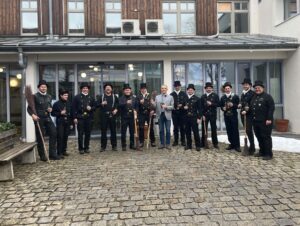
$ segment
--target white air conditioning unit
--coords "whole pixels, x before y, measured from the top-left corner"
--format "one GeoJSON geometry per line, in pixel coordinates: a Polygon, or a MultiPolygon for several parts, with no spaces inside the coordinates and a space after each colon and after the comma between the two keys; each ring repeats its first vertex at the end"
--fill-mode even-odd
{"type": "Polygon", "coordinates": [[[145,22],[145,32],[146,36],[160,36],[164,35],[163,20],[159,19],[146,19],[145,22]]]}
{"type": "Polygon", "coordinates": [[[122,19],[121,34],[123,36],[140,36],[141,34],[139,20],[133,19],[124,19],[123,21],[122,19]]]}

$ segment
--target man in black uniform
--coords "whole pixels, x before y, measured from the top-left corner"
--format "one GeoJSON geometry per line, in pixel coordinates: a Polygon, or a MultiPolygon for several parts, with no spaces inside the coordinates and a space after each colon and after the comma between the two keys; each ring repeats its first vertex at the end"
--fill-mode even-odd
{"type": "Polygon", "coordinates": [[[184,107],[186,111],[185,119],[186,127],[185,125],[186,137],[187,141],[185,149],[186,150],[192,149],[192,144],[191,131],[193,131],[196,148],[197,151],[201,151],[200,146],[201,146],[200,141],[199,129],[198,126],[201,120],[202,114],[201,107],[200,98],[195,95],[195,88],[193,84],[189,84],[187,88],[187,92],[188,96],[186,104],[184,107]]]}
{"type": "Polygon", "coordinates": [[[230,143],[226,150],[231,150],[233,149],[240,153],[240,142],[238,124],[238,113],[237,111],[239,103],[239,97],[233,93],[232,92],[232,86],[230,82],[226,82],[223,86],[223,87],[225,94],[221,97],[220,104],[221,110],[224,111],[224,117],[229,143],[230,143]]]}
{"type": "Polygon", "coordinates": [[[80,154],[89,153],[90,136],[91,134],[93,119],[93,112],[95,111],[96,107],[95,99],[89,94],[90,86],[86,83],[82,83],[80,87],[81,93],[75,96],[72,105],[72,110],[74,122],[75,125],[77,125],[78,135],[78,144],[79,152],[80,154]]]}
{"type": "Polygon", "coordinates": [[[127,127],[129,127],[130,139],[130,149],[135,149],[134,146],[134,112],[136,101],[136,97],[132,95],[131,88],[129,84],[124,84],[123,90],[123,94],[124,94],[119,100],[119,106],[121,117],[121,136],[122,150],[126,152],[126,137],[127,127]]]}
{"type": "Polygon", "coordinates": [[[54,103],[53,108],[53,110],[51,114],[52,116],[56,117],[57,142],[57,153],[60,158],[64,158],[64,156],[68,156],[67,151],[66,153],[67,148],[67,144],[68,138],[70,132],[71,120],[71,106],[69,100],[68,101],[69,96],[69,92],[66,90],[60,90],[59,92],[60,100],[54,103]]]}
{"type": "Polygon", "coordinates": [[[181,145],[184,146],[186,145],[185,140],[185,130],[184,125],[185,127],[184,116],[185,112],[184,107],[187,100],[187,95],[185,92],[181,91],[181,85],[180,81],[176,81],[174,82],[174,86],[175,90],[169,95],[173,96],[174,102],[174,109],[172,112],[172,119],[174,128],[173,129],[174,137],[174,141],[173,146],[177,146],[178,144],[179,136],[179,132],[180,130],[181,145]]]}
{"type": "Polygon", "coordinates": [[[37,126],[38,122],[44,135],[46,130],[49,137],[49,158],[52,160],[60,160],[59,156],[57,155],[56,144],[56,138],[57,138],[55,125],[50,117],[50,113],[52,112],[51,96],[47,94],[47,90],[48,86],[45,80],[41,80],[38,85],[38,92],[34,95],[34,99],[36,111],[37,115],[35,115],[30,107],[27,108],[28,113],[32,116],[35,126],[35,130],[37,141],[37,145],[39,156],[42,161],[47,161],[41,135],[37,126]]]}
{"type": "Polygon", "coordinates": [[[272,148],[272,138],[271,136],[272,132],[273,116],[275,108],[274,100],[273,100],[272,96],[264,92],[264,86],[262,81],[256,81],[254,85],[255,90],[255,94],[251,102],[250,109],[252,113],[253,119],[253,126],[255,134],[259,143],[259,148],[260,146],[259,152],[254,156],[259,157],[263,157],[264,160],[268,160],[272,159],[273,155],[272,148]]]}
{"type": "Polygon", "coordinates": [[[218,145],[217,130],[216,119],[217,121],[217,108],[219,105],[219,96],[215,93],[213,91],[213,86],[211,82],[207,82],[205,85],[205,89],[206,93],[202,95],[201,100],[201,106],[203,114],[202,127],[202,140],[201,146],[204,147],[205,132],[204,127],[205,126],[207,132],[208,124],[209,122],[211,127],[212,141],[214,148],[219,149],[218,145]]]}
{"type": "Polygon", "coordinates": [[[117,151],[117,147],[116,128],[116,121],[118,109],[118,103],[119,105],[118,97],[114,94],[113,93],[113,88],[112,84],[108,83],[104,85],[104,94],[99,97],[99,99],[98,103],[100,104],[101,124],[101,148],[100,152],[102,152],[106,150],[107,142],[107,130],[109,127],[110,131],[110,137],[112,148],[113,151],[117,151]]]}
{"type": "MultiPolygon", "coordinates": [[[[253,97],[255,93],[254,92],[251,88],[252,86],[251,80],[247,78],[246,77],[242,83],[243,87],[243,93],[242,91],[239,107],[241,110],[240,112],[241,116],[241,120],[243,124],[244,128],[245,126],[245,119],[246,121],[246,130],[247,136],[249,140],[250,145],[249,150],[249,155],[253,155],[255,151],[254,137],[253,133],[252,116],[250,109],[250,104],[253,97]]],[[[243,153],[244,156],[247,153],[243,153]]]]}
{"type": "MultiPolygon", "coordinates": [[[[146,83],[141,83],[140,86],[140,93],[137,97],[137,101],[136,104],[138,117],[139,131],[139,135],[140,147],[144,147],[144,126],[147,125],[149,129],[150,112],[152,113],[154,112],[154,108],[151,103],[151,95],[147,92],[147,88],[146,83]]],[[[155,139],[153,126],[151,126],[150,131],[150,138],[151,146],[155,148],[155,139]]]]}

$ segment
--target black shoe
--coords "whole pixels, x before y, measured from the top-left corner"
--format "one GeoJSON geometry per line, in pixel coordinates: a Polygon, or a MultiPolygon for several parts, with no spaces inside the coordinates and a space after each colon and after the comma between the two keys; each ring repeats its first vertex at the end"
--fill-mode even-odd
{"type": "Polygon", "coordinates": [[[64,156],[63,155],[59,155],[60,160],[61,159],[64,159],[64,156]]]}
{"type": "Polygon", "coordinates": [[[160,149],[164,149],[166,147],[163,145],[161,145],[157,148],[160,149]]]}
{"type": "Polygon", "coordinates": [[[178,142],[175,142],[171,145],[174,146],[178,146],[178,142]]]}
{"type": "Polygon", "coordinates": [[[117,151],[117,147],[112,147],[112,151],[117,151]]]}
{"type": "Polygon", "coordinates": [[[155,143],[151,143],[151,147],[156,147],[156,144],[155,143]]]}
{"type": "Polygon", "coordinates": [[[241,152],[241,151],[240,147],[237,147],[233,149],[237,152],[241,152]]]}
{"type": "Polygon", "coordinates": [[[169,150],[171,150],[171,149],[170,145],[166,145],[165,148],[169,150]]]}
{"type": "Polygon", "coordinates": [[[212,146],[215,148],[213,149],[218,149],[219,151],[219,146],[217,145],[212,146]]]}
{"type": "Polygon", "coordinates": [[[69,156],[69,154],[65,152],[64,151],[63,156],[69,156]]]}
{"type": "Polygon", "coordinates": [[[186,150],[192,149],[192,147],[188,146],[187,146],[183,149],[186,150]]]}
{"type": "Polygon", "coordinates": [[[200,152],[201,150],[201,148],[200,147],[196,147],[196,151],[200,152]]]}
{"type": "Polygon", "coordinates": [[[140,146],[138,147],[143,148],[144,147],[144,143],[140,143],[140,146]]]}
{"type": "Polygon", "coordinates": [[[47,160],[47,158],[45,157],[41,157],[40,160],[46,162],[47,160]]]}
{"type": "Polygon", "coordinates": [[[257,153],[256,154],[255,152],[254,157],[263,157],[261,153],[259,152],[257,153]]]}
{"type": "Polygon", "coordinates": [[[232,150],[234,148],[230,145],[225,149],[228,150],[232,150]]]}
{"type": "Polygon", "coordinates": [[[132,150],[136,150],[137,149],[133,146],[135,145],[130,145],[130,149],[132,150]]]}
{"type": "Polygon", "coordinates": [[[122,151],[126,151],[126,147],[122,147],[122,151]]]}
{"type": "Polygon", "coordinates": [[[263,158],[262,159],[267,161],[272,159],[274,157],[270,156],[263,156],[263,158]]]}
{"type": "Polygon", "coordinates": [[[81,154],[84,154],[84,150],[79,150],[80,155],[81,154]]]}
{"type": "Polygon", "coordinates": [[[102,147],[100,150],[100,152],[103,152],[107,149],[103,147],[102,147]]]}
{"type": "Polygon", "coordinates": [[[87,149],[83,151],[86,153],[90,153],[89,149],[87,149]]]}
{"type": "Polygon", "coordinates": [[[51,155],[50,160],[60,160],[60,157],[58,156],[52,156],[51,155]]]}
{"type": "Polygon", "coordinates": [[[184,146],[185,148],[186,144],[185,142],[181,142],[181,146],[184,146]]]}

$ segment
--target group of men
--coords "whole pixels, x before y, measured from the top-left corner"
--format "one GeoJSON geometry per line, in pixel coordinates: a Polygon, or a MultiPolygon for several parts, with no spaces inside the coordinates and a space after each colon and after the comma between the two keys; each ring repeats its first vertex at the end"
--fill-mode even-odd
{"type": "Polygon", "coordinates": [[[127,129],[129,129],[129,149],[136,149],[143,148],[146,139],[150,140],[151,146],[155,148],[154,120],[158,120],[160,143],[158,149],[170,149],[171,137],[170,128],[173,121],[174,135],[173,146],[182,145],[186,151],[192,148],[192,131],[193,133],[196,150],[200,151],[202,147],[208,148],[207,141],[208,124],[210,124],[213,147],[219,150],[217,134],[217,110],[219,106],[224,113],[224,117],[229,143],[227,150],[241,151],[238,123],[238,109],[240,109],[241,120],[245,128],[250,144],[249,155],[254,155],[255,149],[253,129],[259,143],[259,151],[255,156],[268,160],[273,158],[271,137],[274,108],[274,102],[272,97],[264,91],[264,84],[260,81],[256,81],[253,87],[256,91],[252,91],[252,82],[246,78],[243,82],[243,92],[240,97],[232,92],[232,85],[227,81],[223,86],[224,95],[220,98],[214,91],[213,83],[208,82],[204,85],[205,92],[201,97],[195,96],[195,87],[192,83],[187,86],[186,92],[182,90],[180,81],[174,81],[174,91],[169,95],[167,85],[162,85],[159,96],[156,92],[149,94],[145,83],[140,84],[140,91],[137,96],[133,95],[132,90],[129,84],[124,84],[123,94],[120,98],[114,94],[112,84],[108,83],[104,85],[104,93],[96,99],[89,94],[90,86],[86,83],[80,84],[80,93],[74,97],[71,104],[69,100],[69,94],[67,90],[60,90],[59,95],[60,99],[52,106],[51,97],[47,92],[47,83],[43,80],[39,82],[38,91],[34,96],[36,111],[36,115],[29,107],[28,111],[35,123],[38,146],[38,150],[41,160],[46,161],[45,151],[41,136],[37,128],[38,122],[43,131],[49,134],[49,155],[51,160],[57,160],[67,156],[67,143],[70,127],[74,124],[78,132],[78,149],[80,154],[89,153],[91,132],[93,123],[93,115],[96,109],[100,108],[101,134],[101,153],[107,149],[107,131],[110,130],[110,138],[112,150],[117,150],[117,138],[116,134],[117,118],[121,117],[121,144],[123,152],[127,150],[126,139],[127,129]],[[51,118],[51,115],[56,117],[56,129],[51,118]],[[200,140],[199,124],[202,124],[202,136],[200,140]],[[144,133],[146,128],[148,132],[144,133]]]}

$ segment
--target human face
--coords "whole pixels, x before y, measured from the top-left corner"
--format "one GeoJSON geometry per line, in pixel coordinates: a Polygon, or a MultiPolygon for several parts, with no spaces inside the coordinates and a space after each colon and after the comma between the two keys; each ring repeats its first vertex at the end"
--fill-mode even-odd
{"type": "Polygon", "coordinates": [[[81,93],[88,94],[89,90],[88,87],[83,87],[81,91],[83,92],[81,93]]]}
{"type": "Polygon", "coordinates": [[[112,93],[112,89],[111,86],[107,85],[109,86],[106,86],[105,91],[106,94],[111,94],[112,93]]]}
{"type": "Polygon", "coordinates": [[[243,90],[247,91],[248,90],[251,88],[250,84],[246,83],[244,83],[243,86],[243,90]]]}
{"type": "Polygon", "coordinates": [[[162,94],[166,94],[168,89],[167,86],[161,86],[161,92],[162,94]]]}
{"type": "Polygon", "coordinates": [[[145,88],[144,88],[140,89],[140,90],[142,94],[146,94],[147,93],[147,89],[145,88]]]}
{"type": "Polygon", "coordinates": [[[264,88],[260,86],[256,86],[255,89],[255,93],[259,95],[260,94],[264,92],[264,88]]]}
{"type": "Polygon", "coordinates": [[[180,91],[181,90],[181,86],[176,86],[175,89],[176,91],[180,91]]]}
{"type": "Polygon", "coordinates": [[[41,93],[46,93],[47,91],[47,85],[40,85],[39,88],[38,88],[41,93]]]}
{"type": "Polygon", "coordinates": [[[195,92],[195,90],[191,88],[190,87],[187,91],[188,95],[190,95],[190,96],[194,94],[195,92]]]}
{"type": "Polygon", "coordinates": [[[205,89],[207,93],[211,93],[213,90],[213,88],[212,87],[208,87],[205,89]]]}
{"type": "Polygon", "coordinates": [[[69,96],[70,95],[66,93],[62,95],[60,95],[60,96],[63,101],[67,101],[69,96]]]}
{"type": "Polygon", "coordinates": [[[231,90],[230,86],[226,86],[224,89],[225,93],[228,94],[230,93],[232,89],[231,90]]]}
{"type": "Polygon", "coordinates": [[[129,96],[131,95],[131,89],[127,88],[128,89],[124,89],[124,95],[129,96]]]}

